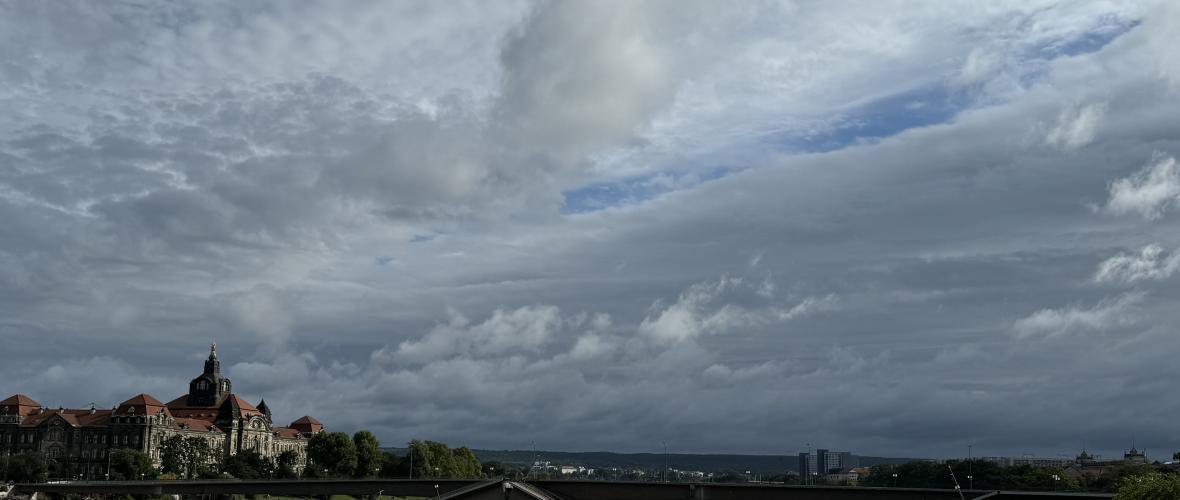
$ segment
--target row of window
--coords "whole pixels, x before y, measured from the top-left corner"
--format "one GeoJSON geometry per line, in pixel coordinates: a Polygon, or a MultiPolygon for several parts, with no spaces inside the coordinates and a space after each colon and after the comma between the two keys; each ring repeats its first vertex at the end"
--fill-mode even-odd
{"type": "Polygon", "coordinates": [[[0,442],[7,444],[16,443],[30,443],[34,442],[34,433],[11,434],[5,433],[0,433],[0,442]]]}
{"type": "MultiPolygon", "coordinates": [[[[26,444],[35,442],[35,433],[28,432],[18,434],[0,433],[0,443],[10,444],[17,443],[24,443],[26,444]]],[[[111,444],[116,445],[138,445],[140,440],[138,435],[130,434],[124,435],[112,436],[111,444]]],[[[81,437],[84,444],[106,444],[107,440],[106,434],[86,434],[81,437]]],[[[59,442],[65,442],[66,433],[60,429],[51,429],[46,438],[47,441],[59,442]]]]}

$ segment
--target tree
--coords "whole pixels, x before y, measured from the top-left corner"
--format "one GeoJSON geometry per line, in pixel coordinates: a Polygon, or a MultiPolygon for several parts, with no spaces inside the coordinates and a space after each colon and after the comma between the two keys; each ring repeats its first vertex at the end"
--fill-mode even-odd
{"type": "Polygon", "coordinates": [[[1180,498],[1180,474],[1170,473],[1153,472],[1124,479],[1119,488],[1115,500],[1151,500],[1180,498]]]}
{"type": "Polygon", "coordinates": [[[154,478],[157,472],[153,465],[150,457],[144,453],[133,449],[123,448],[110,451],[110,468],[112,472],[112,479],[135,480],[145,478],[154,478]]]}
{"type": "Polygon", "coordinates": [[[281,453],[276,460],[274,477],[277,479],[289,479],[297,477],[296,468],[298,464],[298,455],[294,451],[288,450],[281,453]]]}
{"type": "Polygon", "coordinates": [[[309,466],[308,474],[314,477],[321,473],[325,473],[331,477],[345,478],[351,477],[357,468],[357,455],[355,445],[348,435],[342,432],[321,432],[310,439],[307,446],[309,466]]]}
{"type": "Polygon", "coordinates": [[[399,478],[405,475],[402,466],[403,462],[398,456],[393,453],[387,452],[383,452],[381,458],[381,464],[378,473],[378,477],[383,478],[399,478]]]}
{"type": "Polygon", "coordinates": [[[177,435],[165,440],[161,447],[161,457],[162,469],[166,472],[174,473],[186,479],[191,479],[208,474],[202,474],[210,469],[216,469],[219,454],[208,443],[204,438],[196,437],[186,437],[177,435]]]}
{"type": "Polygon", "coordinates": [[[446,444],[432,441],[421,441],[415,440],[410,443],[409,455],[411,453],[414,470],[413,476],[417,478],[482,478],[482,466],[473,452],[466,448],[451,449],[446,444]]]}
{"type": "Polygon", "coordinates": [[[456,449],[451,450],[452,458],[451,457],[452,469],[448,477],[471,479],[479,478],[483,477],[482,465],[478,459],[472,451],[464,446],[456,449]]]}
{"type": "Polygon", "coordinates": [[[274,476],[275,467],[275,463],[254,450],[243,450],[225,460],[222,470],[223,473],[227,473],[238,479],[268,479],[274,476]]]}
{"type": "Polygon", "coordinates": [[[360,478],[370,478],[376,476],[382,464],[382,454],[379,441],[372,433],[366,430],[357,431],[353,436],[353,440],[356,451],[357,464],[354,476],[360,478]]]}
{"type": "Polygon", "coordinates": [[[10,456],[6,462],[7,477],[9,481],[20,483],[37,483],[46,481],[48,472],[45,455],[35,452],[27,452],[10,456]]]}

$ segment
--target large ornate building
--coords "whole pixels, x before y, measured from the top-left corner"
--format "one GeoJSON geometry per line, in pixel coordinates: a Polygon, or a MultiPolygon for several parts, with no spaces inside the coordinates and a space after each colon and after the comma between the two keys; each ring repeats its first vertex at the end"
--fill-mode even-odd
{"type": "Polygon", "coordinates": [[[286,426],[273,426],[271,411],[263,399],[256,407],[232,392],[232,382],[221,374],[215,345],[212,345],[202,373],[190,382],[188,392],[165,404],[147,394],[139,394],[110,409],[86,409],[46,408],[29,397],[19,394],[0,401],[0,453],[9,454],[36,451],[44,454],[59,476],[103,479],[107,473],[109,451],[127,447],[144,452],[159,465],[161,444],[173,436],[200,437],[226,457],[250,449],[268,457],[275,457],[288,450],[297,454],[300,466],[305,463],[307,439],[324,429],[313,417],[304,416],[286,426]]]}

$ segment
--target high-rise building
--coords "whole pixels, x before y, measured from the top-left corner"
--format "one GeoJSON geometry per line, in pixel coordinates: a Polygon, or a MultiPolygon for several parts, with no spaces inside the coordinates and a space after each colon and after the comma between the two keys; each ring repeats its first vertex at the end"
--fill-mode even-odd
{"type": "Polygon", "coordinates": [[[799,453],[798,459],[801,476],[806,477],[813,475],[826,475],[839,470],[859,465],[857,461],[850,452],[831,451],[826,449],[818,449],[813,453],[799,453]]]}

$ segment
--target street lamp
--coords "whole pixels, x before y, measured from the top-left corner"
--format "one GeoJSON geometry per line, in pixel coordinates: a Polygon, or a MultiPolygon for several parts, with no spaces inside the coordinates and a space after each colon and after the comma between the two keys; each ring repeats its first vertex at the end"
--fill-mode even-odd
{"type": "Polygon", "coordinates": [[[1053,491],[1056,491],[1057,486],[1057,482],[1060,481],[1060,476],[1056,474],[1051,475],[1053,482],[1053,491]]]}
{"type": "Polygon", "coordinates": [[[895,487],[896,487],[896,483],[898,476],[898,474],[896,473],[892,473],[892,486],[895,487]]]}
{"type": "Polygon", "coordinates": [[[664,455],[665,460],[664,467],[664,482],[668,482],[668,469],[669,471],[668,462],[668,458],[667,443],[663,441],[664,455]]]}
{"type": "Polygon", "coordinates": [[[968,445],[968,465],[969,469],[967,478],[969,482],[969,489],[973,489],[973,464],[972,445],[968,445]]]}

